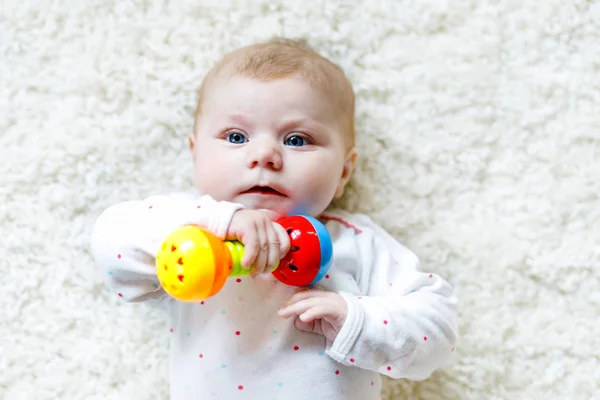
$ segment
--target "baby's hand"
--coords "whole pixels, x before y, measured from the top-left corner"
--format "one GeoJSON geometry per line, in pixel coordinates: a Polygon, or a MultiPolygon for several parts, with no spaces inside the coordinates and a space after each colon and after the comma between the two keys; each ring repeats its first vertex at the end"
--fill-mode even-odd
{"type": "Polygon", "coordinates": [[[304,331],[320,334],[324,336],[329,340],[333,342],[336,338],[344,323],[347,317],[348,311],[348,306],[342,296],[335,292],[312,289],[300,289],[286,301],[279,311],[279,315],[284,318],[296,317],[295,322],[295,327],[304,331]]]}
{"type": "Polygon", "coordinates": [[[242,267],[247,268],[253,267],[251,273],[253,277],[265,272],[270,273],[289,250],[290,246],[290,241],[287,233],[281,225],[273,221],[262,211],[244,209],[235,212],[231,221],[226,238],[228,240],[239,240],[244,246],[244,256],[242,260],[242,267]]]}

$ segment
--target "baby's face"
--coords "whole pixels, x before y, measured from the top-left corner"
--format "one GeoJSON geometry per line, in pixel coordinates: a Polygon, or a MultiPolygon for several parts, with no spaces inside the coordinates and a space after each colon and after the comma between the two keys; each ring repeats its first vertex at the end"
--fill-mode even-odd
{"type": "Polygon", "coordinates": [[[314,216],[321,214],[333,199],[340,196],[352,170],[356,156],[348,145],[349,141],[332,106],[322,94],[300,79],[289,78],[268,82],[263,82],[238,76],[223,78],[209,89],[204,98],[201,117],[194,134],[189,137],[194,163],[194,184],[201,193],[210,195],[217,200],[240,203],[249,208],[267,211],[272,219],[291,214],[302,214],[314,216]]]}

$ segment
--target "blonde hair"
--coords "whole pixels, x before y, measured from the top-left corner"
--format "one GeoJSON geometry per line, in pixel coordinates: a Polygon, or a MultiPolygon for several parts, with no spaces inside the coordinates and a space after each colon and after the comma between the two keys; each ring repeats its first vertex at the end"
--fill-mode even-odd
{"type": "Polygon", "coordinates": [[[351,139],[351,145],[354,144],[355,95],[351,84],[341,68],[315,51],[303,40],[295,40],[283,38],[274,38],[268,41],[243,47],[226,54],[207,74],[203,80],[198,95],[198,100],[195,112],[194,133],[202,113],[202,105],[208,89],[217,78],[228,74],[241,76],[262,81],[270,81],[295,76],[305,80],[313,87],[322,91],[330,100],[339,114],[344,131],[351,139]]]}

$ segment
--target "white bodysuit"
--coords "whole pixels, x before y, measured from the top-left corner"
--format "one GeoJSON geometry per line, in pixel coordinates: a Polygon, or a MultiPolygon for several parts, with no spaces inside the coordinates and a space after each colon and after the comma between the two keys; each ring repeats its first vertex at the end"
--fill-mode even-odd
{"type": "Polygon", "coordinates": [[[171,320],[170,392],[172,400],[236,399],[289,400],[353,399],[357,400],[380,399],[381,373],[394,378],[425,379],[453,353],[457,335],[457,303],[449,284],[437,275],[418,271],[418,258],[364,215],[355,215],[336,210],[326,212],[320,217],[333,239],[333,263],[328,273],[316,286],[342,295],[348,306],[348,316],[335,341],[331,342],[321,335],[301,331],[294,327],[294,318],[284,319],[277,315],[278,308],[292,295],[296,288],[282,284],[273,278],[229,278],[221,292],[202,302],[182,302],[173,299],[159,287],[154,259],[161,244],[168,234],[182,225],[196,224],[224,239],[233,214],[243,205],[215,201],[209,196],[192,191],[151,197],[144,200],[127,202],[110,207],[97,219],[92,236],[92,253],[110,288],[125,301],[158,301],[168,307],[171,320]]]}

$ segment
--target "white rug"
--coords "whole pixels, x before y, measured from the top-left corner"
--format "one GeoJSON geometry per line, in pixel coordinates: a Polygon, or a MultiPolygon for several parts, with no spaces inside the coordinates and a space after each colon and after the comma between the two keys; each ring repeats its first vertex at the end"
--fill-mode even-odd
{"type": "Polygon", "coordinates": [[[227,1],[36,1],[4,0],[0,30],[0,235],[0,398],[7,400],[48,399],[166,399],[168,391],[168,328],[161,314],[143,305],[123,304],[104,288],[89,256],[90,226],[103,209],[120,201],[189,187],[192,166],[186,145],[197,88],[205,71],[223,52],[272,35],[302,36],[343,66],[353,81],[358,95],[359,144],[363,155],[346,206],[369,213],[421,257],[425,266],[450,279],[461,299],[461,341],[454,360],[424,383],[386,382],[385,399],[600,399],[600,209],[600,3],[576,0],[463,1],[270,1],[232,3],[227,1]]]}

